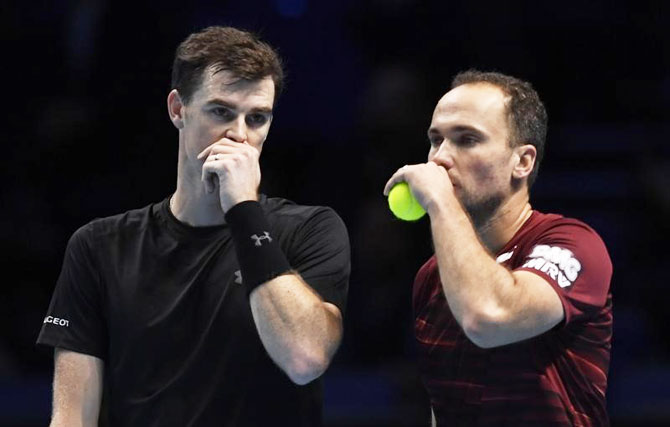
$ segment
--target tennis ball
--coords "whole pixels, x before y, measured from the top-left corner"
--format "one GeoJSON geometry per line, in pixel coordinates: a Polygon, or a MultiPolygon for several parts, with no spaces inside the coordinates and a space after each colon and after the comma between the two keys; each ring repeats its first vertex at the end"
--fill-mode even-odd
{"type": "Polygon", "coordinates": [[[415,221],[424,216],[426,212],[412,194],[407,182],[400,182],[393,186],[388,195],[389,208],[397,218],[407,221],[415,221]]]}

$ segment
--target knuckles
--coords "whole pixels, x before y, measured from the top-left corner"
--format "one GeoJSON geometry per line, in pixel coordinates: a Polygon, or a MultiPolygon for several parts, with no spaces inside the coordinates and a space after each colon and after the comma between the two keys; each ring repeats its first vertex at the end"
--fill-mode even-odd
{"type": "Polygon", "coordinates": [[[250,168],[258,167],[257,156],[255,156],[253,152],[242,152],[233,154],[219,153],[212,152],[203,165],[203,172],[213,172],[220,171],[231,172],[239,168],[252,167],[250,168]],[[219,157],[218,160],[215,158],[218,153],[219,157]]]}

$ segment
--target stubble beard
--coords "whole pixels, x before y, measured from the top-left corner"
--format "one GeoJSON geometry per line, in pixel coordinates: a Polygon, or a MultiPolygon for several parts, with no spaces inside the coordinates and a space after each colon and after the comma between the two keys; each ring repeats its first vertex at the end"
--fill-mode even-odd
{"type": "Polygon", "coordinates": [[[486,229],[500,207],[503,203],[505,197],[499,193],[488,195],[484,197],[478,198],[466,195],[461,198],[461,203],[466,212],[470,217],[476,230],[480,231],[486,229]]]}

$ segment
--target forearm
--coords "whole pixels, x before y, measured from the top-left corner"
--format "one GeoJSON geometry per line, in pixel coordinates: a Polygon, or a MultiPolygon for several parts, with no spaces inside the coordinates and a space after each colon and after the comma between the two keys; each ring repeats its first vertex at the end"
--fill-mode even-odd
{"type": "Polygon", "coordinates": [[[327,367],[339,343],[341,335],[341,315],[336,307],[323,301],[292,269],[275,236],[270,232],[271,227],[260,205],[256,202],[244,202],[238,204],[226,213],[226,219],[230,225],[243,280],[250,296],[250,303],[254,320],[262,342],[270,356],[296,384],[305,384],[321,375],[327,367]]]}
{"type": "Polygon", "coordinates": [[[292,381],[298,384],[305,384],[317,378],[325,371],[339,344],[342,334],[341,319],[327,307],[319,296],[296,274],[287,274],[276,277],[253,291],[250,300],[253,317],[262,342],[272,360],[285,371],[292,381]]]}
{"type": "Polygon", "coordinates": [[[518,293],[514,276],[505,268],[497,263],[480,241],[469,218],[458,203],[445,203],[431,210],[431,228],[443,291],[451,311],[468,336],[475,335],[485,326],[500,324],[510,312],[515,301],[514,295],[518,293]]]}
{"type": "Polygon", "coordinates": [[[98,358],[69,351],[57,349],[55,353],[55,369],[53,390],[53,412],[50,427],[92,427],[98,425],[98,417],[102,393],[103,371],[103,362],[98,358]]]}
{"type": "Polygon", "coordinates": [[[405,181],[409,183],[413,194],[429,214],[439,273],[445,298],[454,317],[470,340],[480,347],[493,347],[512,343],[536,336],[549,330],[564,318],[563,306],[560,298],[550,283],[538,275],[522,270],[512,272],[498,264],[487,248],[499,248],[508,243],[532,213],[527,200],[527,193],[519,193],[517,198],[498,208],[497,216],[489,218],[476,232],[470,218],[457,198],[457,193],[445,168],[431,161],[425,164],[406,166],[398,170],[387,183],[384,190],[386,195],[397,182],[405,181]],[[486,239],[486,247],[479,237],[486,239]]]}
{"type": "Polygon", "coordinates": [[[61,412],[62,413],[54,413],[50,422],[49,427],[94,427],[98,425],[97,421],[85,420],[79,415],[70,414],[66,414],[61,412]]]}

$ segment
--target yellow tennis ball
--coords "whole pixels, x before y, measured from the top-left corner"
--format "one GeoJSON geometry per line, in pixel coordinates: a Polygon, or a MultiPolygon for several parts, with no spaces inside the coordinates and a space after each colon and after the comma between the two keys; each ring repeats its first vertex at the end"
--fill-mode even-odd
{"type": "Polygon", "coordinates": [[[394,185],[388,195],[389,208],[397,218],[407,221],[415,221],[424,216],[426,212],[412,194],[407,182],[401,182],[394,185]]]}

